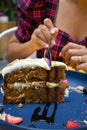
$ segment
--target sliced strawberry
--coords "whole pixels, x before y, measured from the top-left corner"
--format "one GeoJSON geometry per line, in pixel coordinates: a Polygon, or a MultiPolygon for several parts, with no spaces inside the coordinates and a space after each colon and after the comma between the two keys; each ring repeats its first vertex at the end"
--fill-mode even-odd
{"type": "Polygon", "coordinates": [[[80,126],[80,124],[79,124],[74,121],[68,120],[66,124],[66,128],[70,129],[71,128],[79,128],[80,126]]]}
{"type": "Polygon", "coordinates": [[[6,115],[5,117],[5,121],[10,123],[13,124],[18,124],[22,122],[23,122],[23,118],[10,115],[6,115]]]}
{"type": "Polygon", "coordinates": [[[62,82],[66,84],[67,88],[69,85],[68,80],[66,79],[65,78],[62,82]]]}

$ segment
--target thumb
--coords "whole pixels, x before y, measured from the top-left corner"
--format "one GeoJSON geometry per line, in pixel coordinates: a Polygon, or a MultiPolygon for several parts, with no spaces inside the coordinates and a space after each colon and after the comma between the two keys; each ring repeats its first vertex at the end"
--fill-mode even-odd
{"type": "Polygon", "coordinates": [[[53,39],[55,39],[58,34],[58,28],[54,27],[53,23],[52,22],[49,18],[45,18],[47,19],[44,19],[44,25],[49,29],[50,33],[51,34],[53,39]]]}
{"type": "Polygon", "coordinates": [[[47,26],[47,27],[50,31],[53,27],[54,28],[52,21],[48,18],[44,19],[44,25],[47,26]]]}

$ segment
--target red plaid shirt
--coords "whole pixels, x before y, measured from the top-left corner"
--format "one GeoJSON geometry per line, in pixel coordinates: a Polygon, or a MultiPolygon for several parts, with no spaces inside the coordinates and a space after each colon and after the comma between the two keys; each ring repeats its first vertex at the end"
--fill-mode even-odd
{"type": "MultiPolygon", "coordinates": [[[[17,5],[18,21],[18,29],[15,34],[18,40],[22,43],[26,42],[26,41],[30,40],[32,34],[35,28],[37,28],[39,24],[43,23],[43,21],[45,18],[49,18],[54,22],[56,11],[56,10],[58,6],[59,0],[19,0],[18,4],[17,5]]],[[[74,40],[70,35],[66,33],[61,30],[60,29],[57,37],[56,40],[56,45],[51,49],[52,57],[53,60],[59,60],[59,53],[64,45],[65,45],[69,42],[72,42],[83,45],[87,47],[87,37],[86,37],[78,43],[75,41],[74,40]]],[[[44,57],[43,56],[44,49],[37,51],[37,57],[42,58],[40,57],[44,57]]]]}

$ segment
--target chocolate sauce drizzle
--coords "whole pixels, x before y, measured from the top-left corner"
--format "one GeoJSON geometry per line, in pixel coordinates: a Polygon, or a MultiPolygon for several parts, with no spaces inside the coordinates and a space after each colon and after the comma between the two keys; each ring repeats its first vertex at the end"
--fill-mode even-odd
{"type": "Polygon", "coordinates": [[[35,109],[33,114],[31,118],[31,122],[36,121],[46,121],[48,123],[54,123],[54,120],[57,108],[57,103],[54,103],[54,107],[53,112],[49,118],[47,115],[48,111],[51,104],[52,103],[46,103],[42,113],[41,115],[37,114],[40,112],[41,108],[39,107],[38,107],[35,109]]]}

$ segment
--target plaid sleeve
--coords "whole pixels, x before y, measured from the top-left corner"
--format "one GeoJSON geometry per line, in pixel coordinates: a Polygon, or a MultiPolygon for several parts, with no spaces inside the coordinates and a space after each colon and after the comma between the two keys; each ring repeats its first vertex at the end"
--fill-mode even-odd
{"type": "Polygon", "coordinates": [[[42,22],[43,18],[44,14],[45,16],[45,12],[44,10],[45,6],[44,1],[35,0],[29,1],[31,0],[26,0],[22,1],[24,0],[19,0],[18,4],[17,5],[18,22],[18,28],[15,34],[19,41],[23,43],[23,42],[28,41],[31,37],[31,35],[34,29],[42,22]]]}
{"type": "Polygon", "coordinates": [[[18,22],[18,28],[15,34],[18,40],[23,43],[24,42],[30,40],[32,34],[35,28],[37,28],[39,24],[43,22],[43,21],[46,17],[51,18],[55,17],[54,16],[55,11],[54,11],[56,4],[59,1],[55,0],[52,1],[48,0],[19,0],[18,4],[17,5],[18,22]]]}

